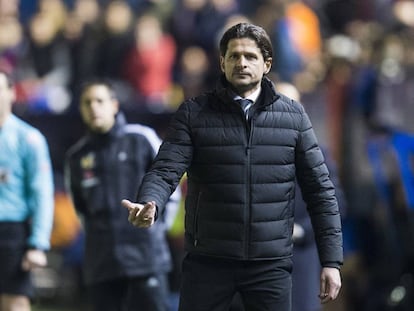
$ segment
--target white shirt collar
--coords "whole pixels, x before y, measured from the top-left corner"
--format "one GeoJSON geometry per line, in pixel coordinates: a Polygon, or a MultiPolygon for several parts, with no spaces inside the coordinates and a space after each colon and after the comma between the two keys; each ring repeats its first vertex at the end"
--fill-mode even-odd
{"type": "MultiPolygon", "coordinates": [[[[254,103],[256,102],[260,94],[261,90],[261,86],[258,86],[260,87],[251,94],[244,99],[248,99],[250,100],[254,103]]],[[[242,98],[242,97],[236,94],[234,94],[234,99],[237,100],[242,98]]]]}
{"type": "Polygon", "coordinates": [[[261,86],[259,86],[259,88],[253,92],[253,93],[246,97],[246,99],[249,99],[253,101],[254,104],[257,100],[260,94],[261,90],[261,86]]]}

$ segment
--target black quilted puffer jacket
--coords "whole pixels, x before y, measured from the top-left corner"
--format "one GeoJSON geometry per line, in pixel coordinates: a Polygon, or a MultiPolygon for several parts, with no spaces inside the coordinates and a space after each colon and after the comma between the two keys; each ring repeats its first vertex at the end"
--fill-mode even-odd
{"type": "Polygon", "coordinates": [[[186,249],[192,253],[239,260],[264,260],[290,257],[292,253],[292,235],[294,219],[295,175],[298,179],[314,228],[321,264],[325,266],[339,267],[343,259],[341,221],[334,189],[309,118],[300,104],[276,92],[270,79],[263,78],[261,94],[250,112],[250,121],[246,120],[240,107],[229,95],[227,82],[222,77],[218,86],[215,90],[185,101],[174,115],[165,139],[151,169],[145,176],[137,197],[138,203],[154,200],[161,209],[185,172],[188,177],[188,190],[185,207],[185,233],[186,249]]]}

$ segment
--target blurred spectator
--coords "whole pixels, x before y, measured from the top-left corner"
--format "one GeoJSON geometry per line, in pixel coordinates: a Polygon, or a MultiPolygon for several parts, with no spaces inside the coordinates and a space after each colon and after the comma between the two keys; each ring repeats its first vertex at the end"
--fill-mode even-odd
{"type": "Polygon", "coordinates": [[[165,32],[158,17],[149,12],[140,15],[135,24],[135,38],[134,45],[128,52],[127,57],[123,65],[125,78],[133,88],[137,95],[139,103],[152,112],[161,112],[168,109],[173,82],[173,69],[176,52],[176,44],[174,39],[170,34],[165,32]]]}
{"type": "Polygon", "coordinates": [[[66,18],[67,12],[67,8],[63,0],[38,0],[38,8],[37,13],[44,14],[51,18],[53,23],[53,28],[56,29],[56,32],[60,33],[64,26],[66,18]]]}
{"type": "Polygon", "coordinates": [[[21,90],[19,101],[25,102],[30,110],[35,113],[43,112],[52,113],[61,113],[67,109],[70,103],[70,95],[67,88],[70,80],[71,71],[70,64],[70,56],[66,42],[62,39],[60,26],[50,14],[45,12],[39,12],[30,20],[28,32],[28,43],[24,57],[17,71],[18,78],[21,90]]]}
{"type": "Polygon", "coordinates": [[[11,17],[0,18],[0,70],[3,70],[7,72],[14,72],[20,61],[22,57],[22,50],[24,46],[25,37],[20,23],[16,17],[9,16],[11,17]]]}
{"type": "Polygon", "coordinates": [[[129,50],[133,44],[133,29],[134,13],[126,2],[122,0],[116,0],[109,3],[107,7],[105,7],[102,34],[102,39],[94,55],[97,59],[97,75],[100,77],[115,79],[121,79],[122,75],[122,64],[129,50]]]}
{"type": "Polygon", "coordinates": [[[178,50],[177,55],[177,62],[181,61],[183,51],[190,46],[198,46],[203,49],[205,53],[210,60],[209,75],[215,77],[219,72],[215,71],[218,67],[218,53],[216,49],[217,43],[223,30],[226,22],[229,17],[240,13],[238,1],[232,0],[219,1],[215,0],[179,0],[172,13],[168,26],[177,43],[178,50]],[[201,32],[204,36],[198,36],[201,32]]]}
{"type": "Polygon", "coordinates": [[[392,11],[397,20],[406,25],[410,27],[414,27],[414,21],[412,17],[414,13],[414,3],[411,1],[403,0],[399,0],[401,1],[395,1],[395,3],[392,8],[392,11]]]}
{"type": "MultiPolygon", "coordinates": [[[[96,77],[111,79],[119,100],[122,104],[133,105],[136,100],[133,87],[128,84],[123,75],[123,65],[130,49],[134,44],[134,28],[135,14],[126,0],[116,0],[114,1],[107,1],[107,5],[102,8],[103,17],[95,25],[96,29],[89,29],[86,34],[87,36],[86,40],[92,45],[91,48],[95,48],[93,55],[94,60],[92,64],[96,77]]],[[[81,47],[85,48],[85,44],[81,47]]]]}
{"type": "Polygon", "coordinates": [[[241,13],[238,5],[238,1],[234,0],[207,0],[207,4],[203,10],[200,13],[199,20],[200,18],[199,31],[203,34],[202,39],[201,45],[206,51],[209,56],[215,55],[218,53],[217,49],[217,45],[220,37],[219,33],[223,28],[227,18],[235,14],[241,13]]]}
{"type": "Polygon", "coordinates": [[[31,273],[35,268],[47,266],[46,252],[50,247],[50,237],[53,221],[53,188],[52,167],[47,142],[44,136],[36,129],[11,113],[12,104],[15,99],[13,80],[4,72],[0,70],[0,213],[0,310],[31,311],[30,299],[34,297],[34,291],[31,279],[31,273]]]}
{"type": "Polygon", "coordinates": [[[276,56],[274,70],[282,81],[294,82],[297,75],[304,71],[311,62],[320,56],[322,44],[321,33],[319,25],[319,20],[315,12],[302,1],[298,0],[290,0],[275,8],[282,12],[280,16],[275,18],[273,26],[273,42],[275,46],[275,50],[276,56]]]}
{"type": "Polygon", "coordinates": [[[200,37],[198,34],[201,33],[200,24],[200,19],[199,17],[202,11],[206,8],[207,0],[178,0],[171,14],[170,20],[167,25],[170,32],[172,34],[176,41],[179,56],[181,55],[181,51],[187,48],[188,46],[197,45],[201,46],[200,37]]]}
{"type": "Polygon", "coordinates": [[[166,22],[166,27],[174,38],[176,42],[176,56],[174,62],[174,79],[179,81],[180,79],[179,75],[183,68],[180,68],[183,57],[183,53],[189,46],[198,46],[207,54],[203,48],[200,41],[200,36],[197,35],[199,27],[199,16],[206,5],[207,0],[177,0],[177,1],[169,18],[166,22]]]}
{"type": "Polygon", "coordinates": [[[209,75],[210,61],[204,49],[200,47],[196,46],[188,46],[183,52],[181,57],[178,61],[179,66],[177,71],[177,75],[176,82],[181,86],[183,94],[182,99],[186,98],[190,98],[196,95],[205,90],[209,82],[209,75]]]}
{"type": "Polygon", "coordinates": [[[20,14],[19,7],[20,0],[0,0],[0,20],[4,18],[12,17],[15,18],[19,18],[20,14]]]}
{"type": "MultiPolygon", "coordinates": [[[[68,14],[63,32],[63,36],[67,43],[70,56],[70,60],[71,74],[69,86],[72,96],[72,103],[76,103],[78,99],[78,95],[79,89],[83,82],[93,77],[97,74],[97,54],[103,52],[99,50],[100,39],[102,39],[100,17],[101,10],[99,6],[98,0],[76,0],[72,11],[68,14]]],[[[77,110],[76,104],[72,104],[72,110],[77,110]]]]}
{"type": "Polygon", "coordinates": [[[411,160],[414,153],[414,135],[377,125],[371,128],[367,134],[366,155],[371,173],[374,186],[375,194],[372,199],[371,208],[368,218],[359,217],[361,226],[356,228],[359,234],[363,236],[358,242],[363,256],[363,262],[366,272],[367,286],[362,293],[365,298],[362,305],[363,310],[401,310],[411,310],[414,306],[412,297],[413,289],[413,272],[412,263],[414,256],[414,239],[413,224],[414,216],[412,209],[413,180],[414,176],[411,160]],[[400,295],[395,296],[396,291],[400,291],[400,295]]]}

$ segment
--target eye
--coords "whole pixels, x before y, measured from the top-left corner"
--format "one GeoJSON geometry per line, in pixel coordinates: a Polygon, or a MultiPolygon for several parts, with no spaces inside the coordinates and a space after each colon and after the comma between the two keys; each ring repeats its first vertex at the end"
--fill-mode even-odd
{"type": "Polygon", "coordinates": [[[81,100],[81,104],[83,107],[87,107],[90,106],[91,102],[90,100],[83,100],[82,102],[81,100]]]}
{"type": "Polygon", "coordinates": [[[257,56],[253,54],[248,54],[247,56],[246,54],[246,59],[251,60],[256,60],[257,58],[257,56]]]}

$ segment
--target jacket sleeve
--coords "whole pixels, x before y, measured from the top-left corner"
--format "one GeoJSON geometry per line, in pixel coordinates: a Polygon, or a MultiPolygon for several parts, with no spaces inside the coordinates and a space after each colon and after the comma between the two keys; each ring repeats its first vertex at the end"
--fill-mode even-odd
{"type": "Polygon", "coordinates": [[[336,200],[335,189],[330,177],[322,152],[319,146],[309,118],[305,112],[302,113],[298,142],[296,150],[296,174],[302,193],[303,198],[306,203],[312,224],[318,249],[319,257],[322,266],[326,266],[339,267],[343,262],[343,248],[341,222],[337,199],[336,200]]]}
{"type": "Polygon", "coordinates": [[[50,247],[50,237],[53,224],[54,202],[54,188],[52,166],[47,142],[44,136],[36,130],[29,132],[27,138],[27,152],[26,163],[27,171],[26,186],[31,214],[31,233],[28,240],[28,245],[39,249],[48,250],[50,247]]]}
{"type": "MultiPolygon", "coordinates": [[[[167,228],[171,227],[177,215],[181,198],[181,191],[180,187],[176,187],[175,191],[172,194],[167,201],[165,211],[162,217],[165,223],[167,228]]],[[[151,146],[153,154],[153,158],[159,150],[160,146],[162,142],[156,132],[152,128],[142,125],[138,125],[141,133],[145,136],[151,146]]]]}
{"type": "Polygon", "coordinates": [[[193,150],[189,120],[189,102],[185,102],[179,108],[171,120],[166,136],[150,169],[145,175],[138,192],[137,198],[137,202],[142,202],[155,201],[158,208],[158,213],[163,213],[168,200],[177,187],[184,173],[187,169],[191,162],[193,150]]]}

